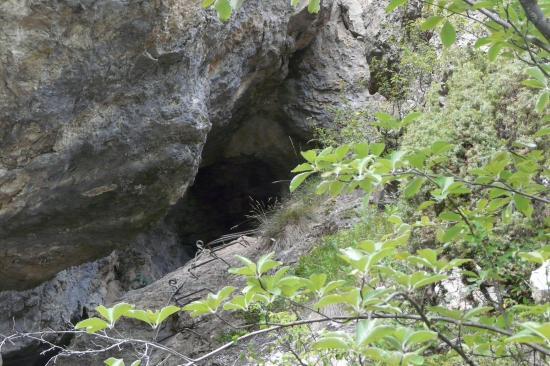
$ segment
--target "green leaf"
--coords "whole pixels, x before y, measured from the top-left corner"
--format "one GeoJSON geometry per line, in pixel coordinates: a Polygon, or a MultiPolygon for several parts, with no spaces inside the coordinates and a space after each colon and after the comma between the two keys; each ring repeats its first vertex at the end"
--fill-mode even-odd
{"type": "Polygon", "coordinates": [[[474,2],[473,9],[477,10],[482,9],[491,9],[495,6],[495,2],[493,1],[479,1],[475,3],[474,2]]]}
{"type": "Polygon", "coordinates": [[[357,155],[358,158],[364,158],[368,156],[369,154],[369,144],[367,143],[358,143],[353,146],[353,148],[354,150],[357,155]]]}
{"type": "Polygon", "coordinates": [[[504,42],[496,42],[489,48],[488,53],[488,59],[491,61],[495,61],[501,51],[506,45],[506,43],[504,42]]]}
{"type": "Polygon", "coordinates": [[[105,329],[109,327],[108,323],[101,319],[96,317],[92,317],[81,321],[79,322],[75,325],[75,329],[85,329],[87,333],[93,334],[97,332],[105,329]]]}
{"type": "Polygon", "coordinates": [[[133,362],[132,363],[130,366],[141,366],[141,361],[139,360],[137,360],[133,362]]]}
{"type": "MultiPolygon", "coordinates": [[[[544,91],[544,92],[540,94],[536,104],[535,108],[537,112],[542,114],[545,110],[550,98],[550,92],[546,91],[544,91]]],[[[537,137],[539,136],[534,136],[537,137]]]]}
{"type": "Polygon", "coordinates": [[[527,74],[541,83],[541,84],[545,84],[546,82],[546,78],[541,70],[537,67],[531,67],[526,70],[527,74]]]}
{"type": "Polygon", "coordinates": [[[96,311],[104,318],[109,322],[109,327],[112,328],[117,320],[124,315],[126,315],[134,306],[126,303],[120,303],[110,308],[106,308],[105,306],[101,305],[96,307],[96,311]]]}
{"type": "Polygon", "coordinates": [[[462,259],[458,258],[452,260],[441,269],[444,271],[461,266],[464,264],[473,261],[470,259],[462,259]]]}
{"type": "Polygon", "coordinates": [[[550,127],[544,127],[542,128],[534,134],[534,137],[543,137],[549,135],[550,135],[550,127]]]}
{"type": "Polygon", "coordinates": [[[432,331],[420,330],[421,331],[416,331],[412,333],[405,339],[405,343],[409,347],[414,345],[423,343],[437,339],[437,333],[432,331]]]}
{"type": "Polygon", "coordinates": [[[260,276],[261,275],[269,271],[274,268],[278,267],[283,263],[281,262],[272,260],[271,258],[273,257],[275,253],[273,252],[268,253],[268,254],[261,256],[257,263],[257,272],[260,276]]]}
{"type": "Polygon", "coordinates": [[[306,178],[310,176],[313,172],[305,172],[297,175],[293,178],[290,184],[290,191],[292,192],[296,190],[305,180],[306,178]]]}
{"type": "Polygon", "coordinates": [[[487,211],[493,213],[491,212],[495,212],[509,203],[511,199],[510,197],[505,197],[507,198],[500,198],[492,199],[489,203],[487,207],[487,211]]]}
{"type": "Polygon", "coordinates": [[[302,151],[301,154],[304,158],[304,159],[310,163],[314,163],[316,159],[317,155],[317,151],[315,150],[309,150],[307,151],[302,151]]]}
{"type": "Polygon", "coordinates": [[[441,16],[431,16],[425,20],[420,27],[422,31],[426,31],[434,28],[445,18],[441,16]]]}
{"type": "MultiPolygon", "coordinates": [[[[247,311],[249,303],[247,302],[246,297],[242,295],[237,295],[239,296],[236,296],[228,302],[223,305],[223,309],[227,311],[247,311]]],[[[251,293],[250,291],[246,294],[251,293]]]]}
{"type": "Polygon", "coordinates": [[[394,329],[391,325],[380,325],[374,320],[360,320],[356,327],[356,341],[357,345],[362,346],[370,344],[375,342],[393,333],[394,329]]]}
{"type": "Polygon", "coordinates": [[[327,274],[322,273],[320,274],[312,274],[309,279],[311,284],[310,288],[312,291],[316,291],[321,289],[325,284],[328,278],[327,274]]]}
{"type": "Polygon", "coordinates": [[[370,145],[370,149],[372,154],[376,156],[380,156],[383,152],[385,148],[385,144],[383,143],[375,143],[370,145]]]}
{"type": "Polygon", "coordinates": [[[457,320],[461,320],[462,319],[462,315],[461,311],[449,309],[445,307],[437,306],[432,306],[434,307],[429,307],[429,310],[437,314],[457,320]]]}
{"type": "Polygon", "coordinates": [[[415,196],[420,190],[423,185],[426,181],[426,178],[420,177],[416,177],[408,183],[404,190],[404,194],[406,198],[411,198],[415,196]]]}
{"type": "Polygon", "coordinates": [[[308,9],[309,12],[312,13],[316,14],[317,13],[320,11],[320,0],[309,0],[308,9]]]}
{"type": "Polygon", "coordinates": [[[539,80],[533,79],[527,79],[522,82],[522,84],[525,86],[535,89],[542,89],[546,86],[538,81],[539,80]]]}
{"type": "Polygon", "coordinates": [[[522,252],[518,253],[519,257],[525,260],[530,262],[539,264],[543,264],[546,259],[547,259],[542,252],[538,251],[534,251],[530,252],[522,252]]]}
{"type": "Polygon", "coordinates": [[[418,365],[419,366],[424,365],[424,357],[415,353],[408,353],[404,358],[404,364],[410,363],[414,365],[418,365]]]}
{"type": "Polygon", "coordinates": [[[479,316],[485,314],[490,311],[494,308],[489,306],[483,306],[485,307],[480,307],[472,309],[466,312],[463,317],[464,320],[470,320],[479,316]]]}
{"type": "Polygon", "coordinates": [[[527,322],[520,325],[525,329],[520,332],[506,339],[506,342],[523,343],[548,343],[550,340],[550,322],[542,323],[531,322],[527,322]]]}
{"type": "Polygon", "coordinates": [[[125,366],[123,359],[117,359],[112,357],[108,359],[103,362],[108,366],[125,366]]]}
{"type": "Polygon", "coordinates": [[[156,318],[155,314],[151,311],[139,310],[136,309],[129,311],[128,317],[134,319],[139,320],[148,324],[152,327],[156,326],[155,325],[154,323],[156,318]]]}
{"type": "Polygon", "coordinates": [[[451,241],[456,238],[461,234],[463,228],[463,224],[457,224],[453,226],[452,225],[449,229],[448,228],[440,239],[442,243],[446,243],[451,241]]]}
{"type": "Polygon", "coordinates": [[[215,0],[214,7],[215,10],[217,11],[218,17],[221,21],[225,21],[229,20],[232,14],[233,10],[229,0],[215,0]]]}
{"type": "Polygon", "coordinates": [[[443,44],[446,47],[450,47],[456,40],[456,33],[455,29],[452,24],[448,21],[446,21],[442,28],[440,32],[440,36],[443,44]]]}
{"type": "Polygon", "coordinates": [[[454,182],[448,189],[449,194],[458,195],[471,193],[471,190],[462,182],[454,182]]]}
{"type": "Polygon", "coordinates": [[[531,202],[530,199],[526,198],[526,197],[519,194],[515,194],[513,198],[514,199],[514,203],[517,209],[523,214],[527,217],[530,218],[532,215],[533,211],[533,207],[531,202]]]}
{"type": "Polygon", "coordinates": [[[428,157],[426,153],[422,152],[416,152],[414,153],[409,155],[407,158],[411,166],[418,169],[423,169],[425,162],[427,158],[428,157]]]}
{"type": "Polygon", "coordinates": [[[416,254],[422,258],[428,263],[428,267],[435,269],[437,265],[438,261],[437,260],[437,253],[434,249],[424,248],[426,249],[422,249],[418,250],[416,254]]]}
{"type": "Polygon", "coordinates": [[[295,173],[299,173],[308,171],[312,171],[314,169],[313,165],[312,165],[308,163],[303,163],[294,168],[291,172],[295,173]]]}
{"type": "MultiPolygon", "coordinates": [[[[163,308],[159,311],[143,310],[130,310],[126,316],[133,319],[139,320],[148,324],[153,328],[157,328],[160,324],[170,316],[176,313],[182,309],[178,307],[171,305],[163,308]]],[[[207,308],[205,309],[208,310],[206,305],[203,305],[207,308]]],[[[209,312],[207,310],[205,313],[209,312]]]]}
{"type": "Polygon", "coordinates": [[[477,40],[474,45],[475,48],[479,48],[492,43],[493,42],[491,38],[487,37],[483,37],[478,39],[477,40]]]}
{"type": "Polygon", "coordinates": [[[255,276],[256,274],[256,263],[253,262],[249,259],[245,257],[237,255],[234,256],[239,260],[244,264],[245,264],[245,267],[235,268],[231,268],[229,269],[229,273],[235,274],[243,276],[255,276]]]}
{"type": "Polygon", "coordinates": [[[397,8],[402,6],[406,4],[408,0],[392,0],[388,6],[386,8],[386,12],[390,13],[397,9],[397,8]]]}
{"type": "MultiPolygon", "coordinates": [[[[216,312],[215,311],[215,310],[210,308],[204,301],[198,300],[197,300],[183,307],[182,310],[183,310],[190,313],[190,316],[194,318],[203,315],[216,312]]],[[[139,318],[141,319],[145,321],[143,318],[139,318]]]]}
{"type": "Polygon", "coordinates": [[[322,309],[326,307],[331,305],[345,303],[346,299],[342,296],[339,294],[330,294],[324,296],[319,300],[315,306],[318,309],[322,309]]]}
{"type": "Polygon", "coordinates": [[[394,170],[398,167],[398,163],[400,163],[405,155],[406,155],[406,151],[400,150],[395,150],[397,151],[393,151],[390,157],[391,165],[392,170],[394,170]]]}
{"type": "Polygon", "coordinates": [[[241,8],[245,0],[230,0],[230,4],[233,10],[237,10],[241,8]]]}
{"type": "Polygon", "coordinates": [[[313,344],[313,348],[320,350],[331,349],[348,350],[349,346],[345,339],[341,337],[331,336],[333,337],[324,337],[320,339],[313,344]]]}
{"type": "Polygon", "coordinates": [[[421,211],[434,205],[437,202],[430,200],[424,202],[418,206],[418,210],[421,211]]]}
{"type": "Polygon", "coordinates": [[[437,274],[438,275],[433,275],[425,278],[414,283],[413,284],[413,289],[418,289],[435,283],[440,282],[447,279],[448,277],[447,275],[437,274]]]}
{"type": "Polygon", "coordinates": [[[215,299],[218,304],[220,303],[229,297],[236,289],[235,287],[231,286],[225,286],[219,291],[215,294],[211,294],[213,299],[215,299]]]}
{"type": "Polygon", "coordinates": [[[378,121],[371,124],[381,127],[385,129],[398,129],[402,127],[402,123],[389,114],[381,112],[379,112],[375,114],[375,115],[378,121]]]}
{"type": "Polygon", "coordinates": [[[339,195],[345,187],[345,183],[343,182],[338,181],[334,181],[330,183],[329,188],[329,192],[331,196],[335,197],[339,195]]]}
{"type": "Polygon", "coordinates": [[[439,216],[440,219],[446,221],[454,222],[461,221],[462,219],[462,217],[457,213],[449,211],[443,211],[439,216]]]}
{"type": "Polygon", "coordinates": [[[214,4],[215,0],[203,0],[201,4],[201,6],[205,9],[209,8],[214,4]]]}
{"type": "Polygon", "coordinates": [[[181,309],[180,307],[171,305],[169,306],[163,307],[158,314],[156,319],[155,321],[155,325],[158,326],[159,325],[170,316],[180,311],[181,309]]]}

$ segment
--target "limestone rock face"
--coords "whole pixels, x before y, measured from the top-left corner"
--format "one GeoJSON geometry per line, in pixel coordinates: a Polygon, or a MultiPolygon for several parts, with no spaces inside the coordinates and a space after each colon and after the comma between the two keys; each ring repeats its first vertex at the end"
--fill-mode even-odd
{"type": "MultiPolygon", "coordinates": [[[[131,248],[114,252],[105,258],[61,271],[52,279],[32,289],[21,291],[8,291],[0,292],[0,334],[10,334],[14,328],[19,330],[64,329],[68,324],[88,315],[98,305],[110,302],[130,290],[142,287],[162,277],[165,273],[175,270],[188,258],[176,235],[170,233],[168,228],[161,226],[145,234],[140,234],[135,240],[131,248]]],[[[4,360],[7,364],[24,365],[33,365],[39,359],[38,355],[43,349],[40,345],[29,340],[25,340],[14,344],[6,344],[2,350],[4,360]]],[[[63,336],[50,338],[53,342],[63,343],[63,336]]]]}
{"type": "Polygon", "coordinates": [[[230,22],[223,24],[212,13],[200,9],[200,2],[192,0],[129,1],[107,0],[54,1],[46,0],[28,2],[9,0],[0,5],[0,290],[25,289],[35,286],[66,268],[106,256],[114,249],[126,245],[138,234],[164,216],[168,208],[180,198],[192,182],[198,168],[202,149],[212,125],[222,128],[232,120],[232,114],[257,83],[271,77],[284,78],[289,57],[299,47],[305,47],[316,31],[307,31],[320,18],[307,14],[289,28],[292,10],[287,1],[251,2],[230,22]]]}
{"type": "Polygon", "coordinates": [[[542,304],[550,302],[550,261],[546,261],[538,268],[531,273],[530,279],[530,283],[532,291],[532,296],[536,303],[542,304]]]}

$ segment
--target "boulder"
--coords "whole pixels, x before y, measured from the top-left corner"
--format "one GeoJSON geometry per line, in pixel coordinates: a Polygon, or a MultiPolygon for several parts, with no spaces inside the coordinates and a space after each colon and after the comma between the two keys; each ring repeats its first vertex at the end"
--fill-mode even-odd
{"type": "Polygon", "coordinates": [[[532,272],[530,277],[530,281],[532,296],[536,303],[543,304],[550,302],[550,260],[543,263],[540,267],[532,272]]]}
{"type": "Polygon", "coordinates": [[[131,1],[105,0],[56,1],[44,0],[37,2],[6,1],[0,4],[0,193],[0,290],[19,290],[31,288],[52,277],[61,270],[106,256],[114,249],[125,246],[165,215],[169,207],[182,197],[196,174],[206,138],[213,124],[225,133],[233,114],[260,82],[284,79],[289,58],[300,47],[306,47],[315,33],[317,16],[303,14],[290,28],[292,11],[286,1],[248,2],[230,23],[221,23],[212,12],[202,10],[199,2],[192,0],[131,1]]]}
{"type": "MultiPolygon", "coordinates": [[[[166,273],[176,269],[189,258],[183,247],[179,243],[177,236],[170,232],[168,228],[161,226],[145,234],[140,234],[130,248],[113,251],[109,256],[92,262],[69,268],[57,273],[55,277],[34,288],[22,291],[9,290],[0,293],[0,334],[10,334],[15,330],[34,331],[42,329],[64,329],[67,325],[87,316],[98,305],[110,302],[121,296],[127,291],[143,287],[159,279],[166,273]]],[[[34,365],[36,361],[47,359],[51,354],[39,356],[44,347],[30,340],[24,340],[20,342],[7,344],[1,349],[7,365],[34,365]]],[[[62,344],[67,341],[63,335],[48,338],[55,343],[62,344]]]]}

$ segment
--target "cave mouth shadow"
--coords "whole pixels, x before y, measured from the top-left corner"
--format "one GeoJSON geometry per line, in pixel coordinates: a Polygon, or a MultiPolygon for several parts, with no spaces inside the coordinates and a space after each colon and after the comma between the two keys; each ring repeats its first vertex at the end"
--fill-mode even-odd
{"type": "MultiPolygon", "coordinates": [[[[2,353],[0,361],[0,366],[46,366],[50,360],[58,354],[59,354],[61,350],[56,348],[54,350],[50,345],[40,342],[34,342],[22,348],[12,352],[2,353]]],[[[70,344],[74,337],[75,336],[67,333],[55,340],[48,340],[60,347],[65,347],[70,344]]]]}
{"type": "Polygon", "coordinates": [[[177,231],[183,245],[188,248],[190,255],[194,255],[196,241],[201,240],[206,243],[228,233],[244,231],[258,227],[259,222],[253,217],[258,206],[264,207],[274,204],[288,193],[288,186],[291,173],[289,167],[279,167],[257,158],[246,156],[228,159],[200,168],[196,176],[194,184],[190,187],[185,195],[171,210],[168,216],[171,224],[177,231]]]}

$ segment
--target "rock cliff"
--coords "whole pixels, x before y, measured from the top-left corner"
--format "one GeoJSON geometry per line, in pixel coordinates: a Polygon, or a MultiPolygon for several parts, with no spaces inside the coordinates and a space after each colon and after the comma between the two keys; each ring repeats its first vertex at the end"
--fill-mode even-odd
{"type": "MultiPolygon", "coordinates": [[[[229,23],[221,23],[212,12],[202,10],[197,0],[120,1],[116,0],[51,0],[29,1],[11,0],[0,3],[0,292],[0,332],[15,325],[35,329],[47,326],[57,328],[84,315],[85,309],[118,297],[122,292],[151,282],[184,262],[188,256],[182,245],[216,230],[211,223],[223,222],[229,211],[238,216],[244,209],[237,209],[252,191],[275,196],[287,183],[274,188],[271,181],[288,178],[288,170],[296,161],[295,151],[305,146],[313,127],[331,124],[331,109],[343,105],[360,108],[381,99],[369,93],[371,78],[368,62],[375,55],[389,51],[386,43],[392,31],[381,27],[385,15],[382,4],[373,0],[324,0],[319,14],[311,15],[304,8],[292,9],[286,0],[248,1],[229,23]],[[226,208],[218,206],[229,196],[242,198],[240,202],[230,201],[226,208]]],[[[25,349],[22,345],[11,348],[15,352],[25,349]]]]}

